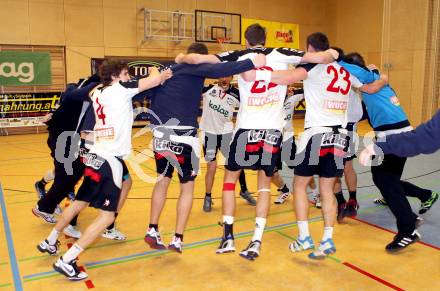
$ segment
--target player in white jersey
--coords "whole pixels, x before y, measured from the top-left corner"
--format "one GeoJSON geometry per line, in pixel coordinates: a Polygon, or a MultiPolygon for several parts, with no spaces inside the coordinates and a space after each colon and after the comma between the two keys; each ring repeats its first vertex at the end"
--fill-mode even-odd
{"type": "MultiPolygon", "coordinates": [[[[336,215],[336,205],[333,190],[336,178],[342,176],[343,170],[343,162],[348,146],[347,134],[344,128],[347,122],[346,110],[348,103],[348,97],[352,87],[359,88],[364,91],[371,92],[379,89],[382,84],[372,84],[364,85],[336,62],[316,65],[310,64],[300,66],[289,72],[273,72],[271,78],[272,82],[283,84],[290,83],[299,78],[304,79],[304,92],[307,105],[305,120],[305,131],[300,140],[297,152],[297,157],[299,164],[295,166],[294,190],[295,196],[295,210],[299,231],[299,238],[288,246],[293,252],[314,249],[314,244],[308,229],[308,202],[306,188],[315,173],[319,176],[319,185],[322,203],[322,208],[324,219],[324,235],[317,250],[309,254],[310,259],[320,259],[336,251],[332,236],[336,215]]],[[[329,48],[328,38],[323,33],[314,33],[307,38],[307,48],[309,52],[323,51],[329,48]]]]}
{"type": "MultiPolygon", "coordinates": [[[[88,227],[81,237],[63,256],[59,258],[53,266],[56,271],[64,275],[70,280],[81,280],[87,278],[87,274],[79,269],[76,263],[78,255],[88,246],[114,221],[121,191],[124,160],[131,153],[131,131],[133,120],[132,102],[131,98],[138,93],[145,90],[159,85],[172,75],[168,70],[162,73],[155,70],[149,76],[136,81],[129,81],[128,69],[127,65],[118,61],[104,62],[100,69],[100,75],[102,84],[95,88],[91,96],[96,122],[94,128],[94,143],[90,148],[90,152],[81,158],[86,166],[83,183],[78,191],[76,198],[64,212],[62,216],[47,238],[36,247],[42,252],[46,252],[53,256],[57,254],[59,245],[58,236],[63,229],[78,213],[89,205],[100,209],[100,214],[88,227]]],[[[82,89],[76,89],[71,94],[82,94],[82,89]]]]}
{"type": "MultiPolygon", "coordinates": [[[[220,78],[217,84],[211,84],[203,89],[203,111],[200,123],[200,128],[203,133],[203,148],[205,159],[207,162],[207,171],[205,177],[205,187],[206,191],[204,199],[203,208],[204,212],[210,212],[212,208],[212,199],[211,194],[217,167],[216,157],[219,149],[226,159],[229,154],[229,146],[232,139],[234,125],[232,121],[234,110],[238,107],[240,102],[238,89],[231,85],[232,76],[228,77],[220,78]]],[[[240,196],[249,204],[255,206],[256,202],[247,188],[246,180],[244,171],[241,171],[239,179],[241,191],[240,196]]]]}
{"type": "MultiPolygon", "coordinates": [[[[235,251],[233,232],[233,227],[235,208],[235,185],[242,169],[258,170],[258,189],[259,197],[257,202],[255,231],[250,243],[239,255],[249,260],[253,260],[259,256],[262,238],[270,205],[270,182],[281,154],[282,132],[285,121],[283,106],[287,89],[285,85],[279,86],[273,83],[257,81],[249,83],[242,78],[246,75],[239,75],[238,80],[240,95],[240,106],[237,118],[236,131],[230,149],[230,153],[227,161],[224,179],[223,192],[223,211],[224,233],[221,243],[217,250],[218,254],[235,251]]],[[[266,66],[258,69],[256,73],[267,72],[274,70],[286,70],[289,64],[298,64],[302,62],[323,62],[327,63],[334,60],[338,53],[333,51],[311,54],[292,49],[282,48],[275,49],[271,48],[265,48],[266,34],[265,30],[260,24],[253,24],[246,29],[245,34],[247,50],[222,53],[216,56],[178,56],[177,61],[185,61],[194,63],[206,61],[213,62],[242,60],[254,57],[258,52],[266,55],[266,66]]]]}

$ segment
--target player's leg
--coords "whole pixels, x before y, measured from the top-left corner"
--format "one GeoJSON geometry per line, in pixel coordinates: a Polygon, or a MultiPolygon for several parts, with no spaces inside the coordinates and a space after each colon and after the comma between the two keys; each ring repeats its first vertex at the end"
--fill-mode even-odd
{"type": "MultiPolygon", "coordinates": [[[[343,220],[346,212],[347,202],[345,198],[344,197],[342,189],[342,183],[340,178],[336,178],[333,191],[334,191],[334,196],[336,197],[337,205],[337,219],[338,223],[342,223],[343,220]]],[[[322,198],[321,201],[322,203],[322,198]]]]}
{"type": "Polygon", "coordinates": [[[353,166],[353,160],[351,159],[352,160],[347,160],[344,167],[344,174],[345,180],[349,193],[349,199],[347,203],[345,216],[353,217],[357,216],[357,212],[359,208],[359,205],[357,201],[357,174],[353,166]]]}
{"type": "Polygon", "coordinates": [[[240,190],[239,194],[241,198],[245,200],[249,205],[255,206],[257,202],[256,201],[251,192],[250,193],[247,187],[247,185],[245,171],[243,170],[241,170],[239,177],[240,190]]]}
{"type": "Polygon", "coordinates": [[[272,176],[268,176],[264,170],[258,170],[258,198],[256,208],[256,213],[255,228],[253,236],[250,243],[244,250],[240,252],[240,256],[241,256],[249,260],[253,260],[258,257],[261,249],[262,238],[264,231],[268,214],[270,207],[270,199],[271,195],[270,190],[270,186],[273,173],[267,173],[272,176]]]}
{"type": "Polygon", "coordinates": [[[42,179],[36,182],[35,183],[35,189],[37,193],[38,197],[38,199],[40,199],[45,196],[46,193],[45,186],[49,183],[54,180],[54,175],[55,177],[54,170],[48,170],[46,174],[42,177],[42,179]]]}

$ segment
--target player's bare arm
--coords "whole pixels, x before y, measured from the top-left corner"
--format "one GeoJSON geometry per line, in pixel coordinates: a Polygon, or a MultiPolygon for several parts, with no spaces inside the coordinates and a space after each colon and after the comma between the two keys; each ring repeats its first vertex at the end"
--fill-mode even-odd
{"type": "Polygon", "coordinates": [[[168,69],[160,73],[157,68],[152,68],[149,76],[141,79],[140,78],[138,86],[139,92],[141,92],[159,85],[166,81],[168,79],[172,77],[172,70],[168,69]]]}
{"type": "Polygon", "coordinates": [[[302,63],[318,63],[327,64],[332,62],[338,59],[339,55],[339,54],[336,50],[332,49],[327,49],[329,50],[318,52],[309,52],[305,53],[301,60],[302,63]]]}
{"type": "Polygon", "coordinates": [[[244,80],[250,82],[256,81],[260,81],[271,82],[280,85],[287,85],[291,84],[307,79],[307,71],[303,68],[296,68],[291,70],[268,71],[258,71],[254,70],[246,72],[241,75],[244,80]]]}

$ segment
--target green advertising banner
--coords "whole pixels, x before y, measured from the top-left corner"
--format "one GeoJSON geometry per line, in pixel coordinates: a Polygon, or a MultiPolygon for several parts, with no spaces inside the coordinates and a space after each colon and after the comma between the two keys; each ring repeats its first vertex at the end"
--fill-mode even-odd
{"type": "Polygon", "coordinates": [[[50,54],[47,52],[36,52],[14,51],[0,51],[0,85],[7,86],[18,86],[41,85],[51,85],[51,63],[50,54]]]}

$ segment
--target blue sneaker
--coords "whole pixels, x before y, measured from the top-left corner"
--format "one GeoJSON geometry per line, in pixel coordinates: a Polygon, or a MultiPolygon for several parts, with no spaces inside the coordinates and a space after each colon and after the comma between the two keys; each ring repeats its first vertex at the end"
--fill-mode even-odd
{"type": "Polygon", "coordinates": [[[307,250],[311,249],[312,251],[315,247],[314,243],[311,237],[312,236],[307,236],[302,240],[298,238],[293,242],[289,244],[289,247],[290,251],[294,252],[298,252],[307,250]]]}
{"type": "Polygon", "coordinates": [[[335,253],[336,251],[335,245],[332,239],[330,238],[324,241],[321,241],[319,246],[317,250],[309,254],[308,257],[311,259],[323,259],[329,255],[335,253]]]}

